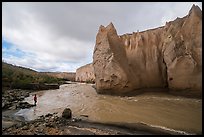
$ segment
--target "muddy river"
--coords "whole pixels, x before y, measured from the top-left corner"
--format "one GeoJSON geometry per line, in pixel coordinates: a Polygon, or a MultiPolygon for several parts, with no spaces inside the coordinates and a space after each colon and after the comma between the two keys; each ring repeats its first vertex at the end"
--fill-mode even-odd
{"type": "Polygon", "coordinates": [[[26,120],[31,120],[37,118],[38,116],[56,112],[61,115],[62,111],[67,107],[71,108],[74,117],[84,117],[80,115],[83,115],[89,120],[101,122],[113,122],[132,123],[136,123],[138,122],[147,124],[150,126],[161,128],[168,130],[173,130],[178,132],[193,133],[202,133],[202,99],[195,99],[176,96],[170,95],[165,93],[157,92],[150,92],[142,94],[132,97],[123,97],[107,95],[101,95],[97,94],[92,84],[76,83],[78,84],[69,84],[61,85],[60,89],[54,90],[49,90],[39,91],[30,95],[30,97],[24,98],[26,102],[33,104],[33,95],[37,94],[38,99],[37,106],[29,109],[23,109],[15,114],[24,116],[26,120]]]}

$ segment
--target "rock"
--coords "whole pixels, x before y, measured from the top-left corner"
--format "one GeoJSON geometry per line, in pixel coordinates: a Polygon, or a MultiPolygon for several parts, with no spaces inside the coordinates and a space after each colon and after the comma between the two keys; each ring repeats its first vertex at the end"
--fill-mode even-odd
{"type": "Polygon", "coordinates": [[[12,103],[7,100],[6,100],[2,102],[2,109],[6,109],[10,107],[11,107],[12,104],[10,104],[12,103]]]}
{"type": "Polygon", "coordinates": [[[62,114],[62,117],[66,119],[70,119],[72,116],[72,112],[70,108],[65,108],[62,114]]]}
{"type": "Polygon", "coordinates": [[[53,122],[54,121],[54,117],[51,117],[49,120],[49,122],[53,122]]]}
{"type": "Polygon", "coordinates": [[[34,123],[34,126],[37,127],[38,127],[39,123],[34,123]]]}
{"type": "Polygon", "coordinates": [[[95,86],[98,93],[121,94],[129,92],[138,92],[134,89],[151,88],[167,88],[177,90],[197,90],[201,95],[202,83],[202,60],[201,56],[202,46],[202,12],[198,6],[193,6],[188,15],[182,18],[178,18],[172,22],[167,22],[165,26],[140,32],[118,36],[116,31],[112,23],[106,27],[100,26],[98,33],[96,37],[96,42],[93,55],[93,63],[96,86],[95,86]]]}
{"type": "Polygon", "coordinates": [[[54,124],[52,123],[46,123],[46,127],[54,127],[54,124]]]}
{"type": "Polygon", "coordinates": [[[44,128],[45,127],[41,124],[39,124],[37,130],[37,132],[43,132],[44,128]]]}
{"type": "Polygon", "coordinates": [[[24,126],[28,123],[25,122],[21,122],[21,126],[24,126]]]}
{"type": "Polygon", "coordinates": [[[20,96],[20,100],[24,100],[25,96],[20,96]]]}
{"type": "Polygon", "coordinates": [[[49,119],[49,117],[46,117],[45,120],[47,123],[49,119]]]}
{"type": "Polygon", "coordinates": [[[45,115],[45,117],[49,117],[54,115],[49,113],[45,115]]]}
{"type": "Polygon", "coordinates": [[[15,102],[14,100],[14,103],[18,103],[17,99],[15,102]]]}
{"type": "Polygon", "coordinates": [[[12,106],[7,109],[11,110],[15,110],[16,108],[16,106],[12,106]]]}

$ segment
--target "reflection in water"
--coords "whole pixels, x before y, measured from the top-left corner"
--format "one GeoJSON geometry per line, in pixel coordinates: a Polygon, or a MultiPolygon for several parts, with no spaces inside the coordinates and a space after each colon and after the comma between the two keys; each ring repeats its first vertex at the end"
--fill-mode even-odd
{"type": "Polygon", "coordinates": [[[38,116],[56,112],[60,116],[63,110],[67,107],[71,108],[74,117],[78,117],[81,115],[88,115],[88,119],[90,120],[102,122],[116,122],[135,123],[139,122],[146,123],[150,125],[157,125],[162,127],[171,128],[178,130],[182,130],[186,131],[190,130],[192,132],[202,132],[202,100],[198,99],[193,99],[181,97],[177,97],[163,93],[147,93],[132,97],[122,97],[106,95],[101,95],[97,94],[95,90],[91,84],[67,84],[60,86],[60,89],[54,90],[41,91],[34,93],[24,100],[29,103],[33,104],[33,95],[37,93],[38,102],[37,106],[22,112],[26,119],[31,120],[37,118],[38,116]]]}
{"type": "Polygon", "coordinates": [[[35,117],[36,115],[36,107],[33,108],[34,112],[33,113],[35,117]]]}

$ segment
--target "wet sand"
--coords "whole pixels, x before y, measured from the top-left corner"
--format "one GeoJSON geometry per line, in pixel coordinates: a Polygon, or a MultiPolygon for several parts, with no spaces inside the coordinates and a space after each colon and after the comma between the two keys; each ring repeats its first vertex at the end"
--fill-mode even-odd
{"type": "MultiPolygon", "coordinates": [[[[37,116],[44,115],[48,113],[53,113],[55,112],[61,115],[62,111],[67,107],[71,108],[74,117],[83,117],[80,115],[86,115],[85,119],[96,122],[107,123],[124,123],[127,125],[133,125],[136,123],[141,123],[150,127],[181,133],[187,134],[191,133],[202,134],[202,99],[197,99],[174,96],[166,93],[158,92],[149,92],[145,93],[132,97],[122,97],[106,95],[101,95],[97,94],[92,84],[85,84],[80,83],[76,84],[69,84],[61,85],[60,89],[54,90],[43,91],[37,92],[38,100],[37,106],[26,111],[22,112],[27,120],[31,120],[37,118],[37,116]]],[[[32,95],[24,100],[29,103],[33,104],[33,97],[32,95]]]]}

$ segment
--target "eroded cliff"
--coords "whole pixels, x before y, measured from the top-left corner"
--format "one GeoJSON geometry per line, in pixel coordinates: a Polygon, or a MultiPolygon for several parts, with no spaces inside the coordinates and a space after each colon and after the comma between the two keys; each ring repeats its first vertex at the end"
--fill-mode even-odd
{"type": "Polygon", "coordinates": [[[106,27],[100,26],[96,39],[96,43],[93,56],[93,63],[97,93],[112,93],[116,94],[125,93],[136,89],[147,88],[163,88],[167,87],[174,90],[199,90],[201,93],[202,83],[202,62],[201,58],[202,44],[202,12],[198,6],[193,5],[188,15],[182,18],[177,18],[176,20],[166,23],[166,25],[162,27],[132,34],[126,34],[118,36],[116,31],[112,23],[106,27]]]}
{"type": "Polygon", "coordinates": [[[126,54],[122,41],[118,36],[116,31],[112,23],[106,27],[101,26],[97,35],[96,44],[94,51],[93,58],[94,58],[93,63],[95,76],[96,88],[98,92],[104,92],[108,90],[112,90],[110,91],[113,92],[120,90],[121,92],[125,92],[130,89],[129,88],[128,78],[130,77],[129,74],[127,61],[126,54]]]}

